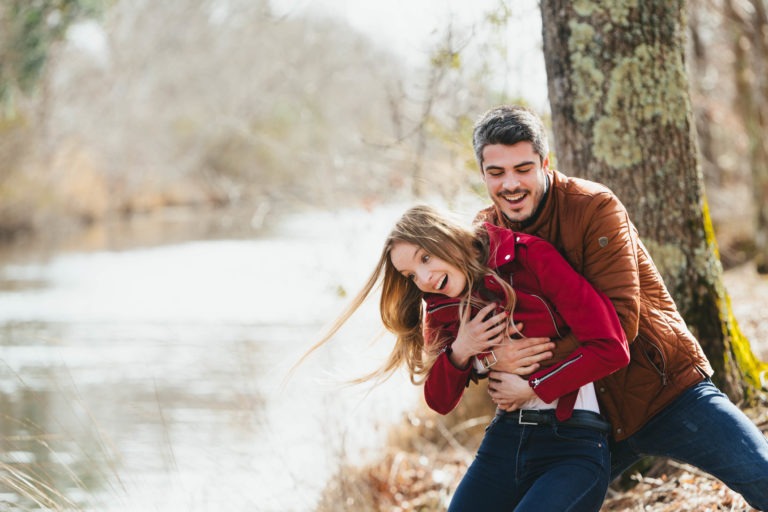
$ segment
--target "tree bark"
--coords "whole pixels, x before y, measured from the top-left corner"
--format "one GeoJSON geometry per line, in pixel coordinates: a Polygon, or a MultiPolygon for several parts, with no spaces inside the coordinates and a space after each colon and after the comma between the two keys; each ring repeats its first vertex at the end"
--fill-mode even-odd
{"type": "Polygon", "coordinates": [[[543,37],[554,137],[558,167],[567,174],[584,177],[608,185],[625,204],[689,327],[700,341],[716,371],[715,381],[734,400],[751,397],[760,383],[743,368],[744,349],[733,345],[747,343],[732,317],[722,281],[722,270],[708,213],[700,167],[685,64],[686,8],[685,0],[607,1],[542,0],[543,37]]]}

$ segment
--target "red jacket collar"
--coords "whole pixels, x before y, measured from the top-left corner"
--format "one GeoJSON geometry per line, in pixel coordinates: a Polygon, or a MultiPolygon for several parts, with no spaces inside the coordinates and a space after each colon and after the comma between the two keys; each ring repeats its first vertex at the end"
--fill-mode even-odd
{"type": "Polygon", "coordinates": [[[495,269],[514,260],[515,256],[515,251],[516,233],[505,228],[497,226],[484,221],[483,225],[488,234],[489,240],[489,248],[490,252],[487,264],[491,268],[495,269]]]}

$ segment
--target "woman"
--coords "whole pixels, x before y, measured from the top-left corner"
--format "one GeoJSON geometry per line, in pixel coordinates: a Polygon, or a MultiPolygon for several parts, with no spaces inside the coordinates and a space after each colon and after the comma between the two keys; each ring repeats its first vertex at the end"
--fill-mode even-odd
{"type": "Polygon", "coordinates": [[[627,343],[611,302],[574,271],[550,243],[485,223],[473,232],[453,223],[428,206],[417,206],[406,211],[389,235],[377,265],[368,282],[331,329],[309,352],[329,340],[382,280],[380,314],[385,327],[396,336],[395,347],[383,367],[358,381],[387,376],[402,365],[407,366],[414,384],[424,380],[426,403],[440,414],[447,414],[457,405],[469,381],[479,379],[494,363],[493,347],[511,341],[507,330],[520,328],[524,336],[559,338],[570,330],[581,341],[581,348],[556,365],[536,371],[523,382],[531,392],[524,409],[511,412],[500,410],[487,429],[477,455],[451,501],[450,510],[599,510],[607,490],[610,466],[606,436],[611,427],[601,418],[592,382],[626,365],[629,359],[627,343]]]}

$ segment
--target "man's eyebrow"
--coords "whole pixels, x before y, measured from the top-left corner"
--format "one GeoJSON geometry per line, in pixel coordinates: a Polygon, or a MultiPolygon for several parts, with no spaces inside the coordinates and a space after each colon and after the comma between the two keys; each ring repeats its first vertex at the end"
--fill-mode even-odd
{"type": "MultiPolygon", "coordinates": [[[[527,167],[525,166],[535,165],[535,161],[526,161],[517,164],[513,166],[513,169],[517,169],[521,167],[527,167]]],[[[485,165],[484,170],[504,170],[504,166],[500,165],[490,164],[486,166],[485,165]]]]}

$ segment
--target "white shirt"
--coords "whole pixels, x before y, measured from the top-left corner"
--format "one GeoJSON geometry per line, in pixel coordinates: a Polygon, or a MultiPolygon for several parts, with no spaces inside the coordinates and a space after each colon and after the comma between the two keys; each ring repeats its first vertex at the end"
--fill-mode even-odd
{"type": "MultiPolygon", "coordinates": [[[[588,383],[580,388],[574,406],[574,410],[578,409],[591,411],[599,414],[600,411],[593,383],[588,383]]],[[[542,399],[537,396],[524,404],[520,409],[533,409],[537,410],[548,409],[552,409],[556,408],[559,400],[555,400],[549,404],[545,403],[542,399]]]]}

